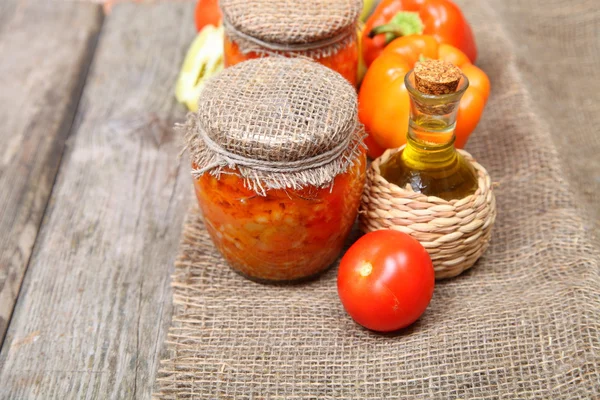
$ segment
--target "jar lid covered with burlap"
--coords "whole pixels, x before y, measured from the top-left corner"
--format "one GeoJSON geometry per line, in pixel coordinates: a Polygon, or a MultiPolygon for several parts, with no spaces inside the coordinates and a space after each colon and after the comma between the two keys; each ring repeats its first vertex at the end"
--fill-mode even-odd
{"type": "Polygon", "coordinates": [[[240,0],[219,0],[223,16],[224,36],[224,63],[226,67],[235,65],[246,60],[259,57],[278,55],[289,57],[304,57],[311,58],[336,71],[354,85],[358,85],[358,68],[359,50],[357,30],[358,19],[362,8],[362,0],[256,0],[252,1],[240,0]]]}
{"type": "Polygon", "coordinates": [[[364,131],[357,117],[357,96],[353,87],[339,74],[313,61],[299,58],[269,57],[251,60],[226,69],[207,83],[200,96],[198,112],[189,116],[183,128],[194,167],[193,174],[196,178],[208,172],[216,177],[223,173],[236,174],[244,179],[245,185],[260,195],[271,189],[301,189],[308,186],[320,188],[330,186],[337,175],[345,172],[363,152],[364,131]]]}
{"type": "Polygon", "coordinates": [[[363,0],[255,0],[251,1],[243,0],[220,0],[219,5],[223,15],[223,22],[225,29],[229,36],[241,41],[248,41],[261,44],[290,46],[316,43],[352,34],[355,30],[357,21],[362,9],[363,0]]]}

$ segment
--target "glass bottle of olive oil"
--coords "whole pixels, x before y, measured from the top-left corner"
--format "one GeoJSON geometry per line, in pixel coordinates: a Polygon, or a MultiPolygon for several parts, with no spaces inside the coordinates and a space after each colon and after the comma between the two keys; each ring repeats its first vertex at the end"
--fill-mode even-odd
{"type": "Polygon", "coordinates": [[[396,153],[380,166],[380,172],[387,181],[404,188],[410,185],[414,191],[448,200],[463,198],[474,193],[478,187],[477,176],[473,166],[459,154],[454,148],[456,117],[460,100],[468,86],[468,80],[459,69],[451,64],[442,65],[436,60],[429,60],[419,64],[405,76],[405,84],[411,98],[411,106],[406,148],[396,153]],[[448,71],[449,66],[455,68],[454,84],[447,82],[452,80],[448,71]]]}

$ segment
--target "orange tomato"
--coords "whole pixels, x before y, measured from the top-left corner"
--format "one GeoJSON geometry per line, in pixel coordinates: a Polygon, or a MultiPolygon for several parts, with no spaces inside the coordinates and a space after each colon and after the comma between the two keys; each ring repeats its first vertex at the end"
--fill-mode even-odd
{"type": "Polygon", "coordinates": [[[469,58],[460,50],[450,45],[446,44],[440,44],[438,50],[438,54],[437,58],[441,60],[450,62],[460,68],[461,68],[467,64],[471,64],[469,58]]]}
{"type": "Polygon", "coordinates": [[[408,92],[404,84],[404,77],[411,67],[400,54],[391,53],[387,56],[377,58],[368,70],[362,83],[358,98],[359,104],[359,119],[364,124],[370,140],[378,146],[369,146],[369,140],[367,144],[369,157],[375,158],[382,154],[386,149],[398,147],[405,143],[406,129],[408,122],[410,102],[408,92]]]}
{"type": "Polygon", "coordinates": [[[364,125],[369,136],[367,143],[369,157],[376,158],[389,148],[396,148],[405,144],[410,112],[410,99],[404,83],[404,77],[421,58],[440,59],[451,62],[458,66],[469,80],[469,87],[463,96],[458,111],[455,144],[457,148],[462,148],[477,125],[490,92],[490,81],[483,71],[470,63],[469,58],[460,50],[447,44],[441,44],[431,35],[413,35],[399,38],[391,42],[369,68],[362,83],[359,93],[359,119],[364,125]]]}
{"type": "Polygon", "coordinates": [[[388,45],[385,50],[385,54],[395,53],[403,57],[411,69],[413,68],[415,63],[418,62],[421,57],[428,58],[438,58],[438,54],[440,45],[434,37],[429,35],[414,35],[401,37],[395,40],[388,45]]]}
{"type": "Polygon", "coordinates": [[[480,94],[484,97],[484,100],[486,103],[490,93],[491,87],[490,81],[487,75],[481,69],[476,66],[472,64],[468,63],[460,67],[462,71],[468,78],[470,87],[478,90],[480,94]]]}
{"type": "Polygon", "coordinates": [[[471,133],[476,127],[481,117],[485,104],[485,100],[477,88],[471,85],[464,93],[459,105],[456,127],[454,133],[456,138],[455,145],[458,148],[464,148],[471,133]]]}
{"type": "Polygon", "coordinates": [[[367,147],[367,152],[368,156],[372,159],[374,159],[378,157],[384,153],[386,149],[382,147],[375,141],[371,135],[367,135],[365,139],[364,138],[364,142],[367,147]]]}

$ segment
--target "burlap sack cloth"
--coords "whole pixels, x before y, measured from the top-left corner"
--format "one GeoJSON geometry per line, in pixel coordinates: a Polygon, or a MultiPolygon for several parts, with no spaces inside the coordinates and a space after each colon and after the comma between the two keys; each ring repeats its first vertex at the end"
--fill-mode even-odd
{"type": "MultiPolygon", "coordinates": [[[[230,270],[214,250],[195,212],[190,212],[173,278],[175,311],[166,346],[168,355],[161,366],[155,392],[157,399],[217,398],[420,399],[600,399],[600,268],[599,246],[586,227],[591,218],[580,206],[584,200],[565,172],[586,161],[573,159],[569,168],[552,141],[556,132],[580,142],[586,134],[591,148],[598,143],[598,57],[599,12],[596,1],[578,1],[568,5],[561,1],[460,2],[475,31],[480,51],[478,63],[489,75],[494,89],[482,120],[467,148],[489,171],[497,186],[498,215],[490,249],[473,269],[455,279],[438,283],[429,309],[414,326],[393,336],[379,335],[360,328],[345,313],[337,298],[334,268],[317,281],[299,286],[265,286],[244,280],[230,270]]],[[[598,179],[598,170],[585,166],[582,181],[598,179]]],[[[598,156],[586,160],[597,165],[598,156]]]]}

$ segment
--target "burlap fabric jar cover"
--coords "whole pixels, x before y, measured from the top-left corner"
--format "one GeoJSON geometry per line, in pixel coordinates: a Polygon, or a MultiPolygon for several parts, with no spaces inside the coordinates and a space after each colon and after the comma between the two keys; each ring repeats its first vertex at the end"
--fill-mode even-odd
{"type": "Polygon", "coordinates": [[[314,59],[337,71],[355,85],[358,56],[357,31],[358,19],[362,9],[363,0],[260,0],[256,1],[236,0],[220,0],[219,5],[223,15],[223,23],[225,31],[225,62],[226,66],[235,64],[248,58],[269,55],[301,56],[314,59]]]}
{"type": "Polygon", "coordinates": [[[235,270],[255,280],[288,281],[306,278],[317,274],[335,261],[354,222],[364,184],[366,160],[363,142],[364,131],[357,118],[357,97],[354,88],[337,73],[313,61],[299,58],[267,57],[248,61],[227,69],[207,83],[200,97],[198,113],[190,115],[182,129],[185,133],[193,167],[197,196],[204,215],[207,228],[217,247],[235,270]]]}

